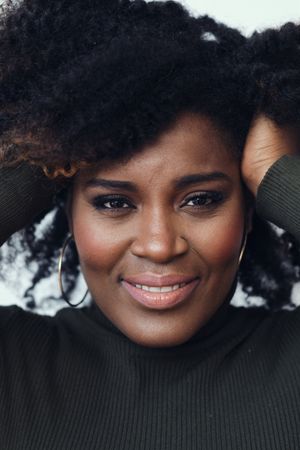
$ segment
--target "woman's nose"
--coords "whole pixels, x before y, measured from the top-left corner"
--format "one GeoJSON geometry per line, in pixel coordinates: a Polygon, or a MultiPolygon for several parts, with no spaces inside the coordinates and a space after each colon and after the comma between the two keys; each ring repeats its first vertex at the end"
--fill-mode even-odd
{"type": "Polygon", "coordinates": [[[132,253],[137,256],[146,258],[158,263],[168,262],[174,258],[187,252],[189,247],[188,241],[186,239],[183,235],[182,225],[179,220],[174,214],[161,211],[152,211],[142,215],[135,230],[135,236],[131,248],[132,253]]]}

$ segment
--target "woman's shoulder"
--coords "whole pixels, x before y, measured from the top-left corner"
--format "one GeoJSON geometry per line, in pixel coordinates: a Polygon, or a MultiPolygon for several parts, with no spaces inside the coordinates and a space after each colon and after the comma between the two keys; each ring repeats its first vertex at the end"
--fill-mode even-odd
{"type": "Polygon", "coordinates": [[[9,306],[0,306],[0,343],[13,341],[22,343],[22,345],[41,345],[42,342],[45,345],[59,345],[59,342],[71,341],[72,342],[85,340],[85,335],[87,328],[90,332],[95,325],[87,313],[90,308],[86,306],[81,308],[74,309],[69,307],[57,308],[55,314],[49,315],[27,310],[17,305],[11,305],[9,306]]]}
{"type": "Polygon", "coordinates": [[[32,324],[40,322],[49,323],[51,322],[51,316],[47,316],[42,315],[26,310],[19,306],[14,304],[15,305],[4,306],[0,306],[0,330],[1,336],[5,330],[13,328],[17,323],[21,323],[25,326],[29,326],[32,324]]]}
{"type": "Polygon", "coordinates": [[[262,327],[270,332],[274,329],[278,330],[287,331],[291,333],[300,333],[300,306],[292,305],[289,307],[285,307],[279,310],[273,311],[263,306],[252,306],[248,307],[242,306],[231,306],[231,311],[236,320],[243,321],[243,319],[248,322],[253,322],[257,328],[262,327]]]}
{"type": "Polygon", "coordinates": [[[275,358],[282,359],[286,361],[296,360],[300,362],[300,306],[296,306],[290,309],[283,309],[276,311],[271,311],[263,307],[252,307],[248,308],[242,307],[238,307],[234,308],[235,320],[239,322],[244,334],[244,339],[245,345],[252,349],[257,351],[262,355],[269,358],[271,354],[275,358]]]}
{"type": "Polygon", "coordinates": [[[52,348],[56,346],[61,342],[69,340],[73,340],[76,333],[80,339],[80,326],[78,326],[78,320],[77,316],[81,315],[79,310],[75,311],[68,307],[58,309],[54,315],[47,315],[32,311],[26,310],[19,306],[14,305],[8,306],[0,306],[0,346],[20,345],[24,348],[43,347],[45,350],[47,347],[52,348]]]}
{"type": "MultiPolygon", "coordinates": [[[[296,306],[290,309],[283,309],[270,314],[270,318],[272,325],[276,329],[281,330],[286,335],[287,339],[293,339],[298,338],[300,344],[300,306],[296,306]]],[[[300,356],[300,351],[299,354],[300,356]]]]}
{"type": "Polygon", "coordinates": [[[13,343],[16,345],[20,345],[24,346],[26,341],[30,346],[34,345],[34,342],[40,342],[54,336],[56,325],[55,315],[54,317],[39,314],[26,310],[19,306],[15,305],[11,305],[9,306],[0,306],[0,346],[6,346],[13,343]]]}
{"type": "Polygon", "coordinates": [[[20,370],[26,367],[45,367],[51,364],[56,364],[58,360],[63,361],[68,361],[85,357],[87,348],[92,340],[88,340],[80,325],[83,313],[79,310],[74,310],[69,307],[59,309],[53,316],[40,314],[26,310],[19,306],[13,305],[9,306],[0,306],[0,373],[5,372],[11,367],[22,366],[20,370]]]}

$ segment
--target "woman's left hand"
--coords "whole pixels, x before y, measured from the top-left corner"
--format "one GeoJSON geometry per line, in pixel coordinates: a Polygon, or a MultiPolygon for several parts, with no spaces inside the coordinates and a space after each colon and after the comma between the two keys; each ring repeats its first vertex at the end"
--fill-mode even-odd
{"type": "Polygon", "coordinates": [[[267,171],[278,159],[287,154],[296,154],[298,149],[294,134],[290,128],[277,126],[273,121],[264,115],[260,114],[254,118],[249,131],[244,148],[241,166],[241,170],[244,181],[249,189],[256,198],[258,187],[267,171]]]}

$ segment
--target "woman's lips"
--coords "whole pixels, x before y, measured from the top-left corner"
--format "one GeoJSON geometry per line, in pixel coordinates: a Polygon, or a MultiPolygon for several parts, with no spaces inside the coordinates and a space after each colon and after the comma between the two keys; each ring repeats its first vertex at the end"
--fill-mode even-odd
{"type": "Polygon", "coordinates": [[[173,291],[167,292],[152,292],[141,289],[136,287],[132,284],[123,279],[121,282],[124,288],[128,291],[132,298],[136,300],[141,304],[149,308],[154,309],[166,309],[171,308],[176,305],[186,300],[191,293],[196,287],[200,283],[200,279],[196,278],[188,283],[184,286],[177,289],[173,291]]]}
{"type": "Polygon", "coordinates": [[[195,275],[179,274],[174,273],[162,276],[154,273],[144,272],[146,273],[141,273],[134,275],[128,275],[123,279],[128,282],[132,284],[138,285],[144,285],[156,287],[167,286],[183,283],[187,283],[199,277],[195,275]]]}

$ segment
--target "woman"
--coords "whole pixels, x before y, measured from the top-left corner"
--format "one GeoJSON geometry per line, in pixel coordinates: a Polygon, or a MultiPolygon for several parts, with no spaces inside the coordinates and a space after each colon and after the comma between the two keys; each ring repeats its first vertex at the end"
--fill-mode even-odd
{"type": "MultiPolygon", "coordinates": [[[[31,287],[50,275],[58,262],[62,296],[69,302],[80,266],[92,299],[90,306],[62,309],[54,317],[40,316],[17,307],[1,307],[1,404],[0,429],[1,449],[281,449],[299,449],[299,310],[286,311],[293,283],[299,280],[299,220],[298,203],[300,160],[297,151],[297,108],[282,95],[280,109],[273,92],[292,89],[298,62],[298,27],[291,25],[246,40],[241,34],[207,17],[193,18],[177,3],[123,1],[106,4],[94,1],[56,1],[46,4],[37,0],[8,7],[2,17],[1,38],[2,72],[0,85],[2,117],[0,196],[1,210],[0,241],[19,247],[10,235],[22,229],[19,242],[27,252],[27,263],[37,259],[39,265],[31,287]],[[265,296],[267,307],[237,308],[229,305],[239,278],[246,293],[265,296]],[[37,226],[52,209],[52,219],[39,235],[37,226]],[[287,230],[279,237],[267,220],[287,230]],[[285,62],[287,50],[295,56],[285,62]]],[[[32,288],[25,294],[33,299],[32,288]]]]}

